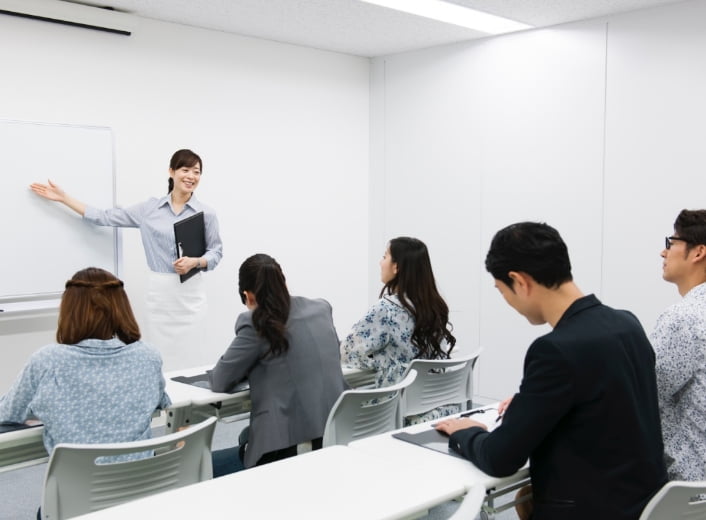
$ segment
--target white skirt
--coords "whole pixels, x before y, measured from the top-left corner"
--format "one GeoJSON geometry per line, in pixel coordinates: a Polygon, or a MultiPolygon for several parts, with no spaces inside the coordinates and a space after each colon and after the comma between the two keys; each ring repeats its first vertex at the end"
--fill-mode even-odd
{"type": "Polygon", "coordinates": [[[150,272],[146,303],[148,318],[145,337],[146,341],[160,352],[163,362],[163,369],[167,371],[192,367],[205,364],[209,361],[202,359],[202,346],[206,336],[206,324],[207,302],[203,277],[198,273],[182,284],[177,274],[150,272]]]}

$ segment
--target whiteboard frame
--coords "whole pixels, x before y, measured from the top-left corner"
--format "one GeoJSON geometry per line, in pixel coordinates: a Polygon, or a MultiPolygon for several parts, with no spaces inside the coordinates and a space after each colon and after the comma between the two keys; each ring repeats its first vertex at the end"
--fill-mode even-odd
{"type": "MultiPolygon", "coordinates": [[[[50,310],[58,309],[63,291],[57,292],[30,293],[4,296],[0,293],[0,320],[18,315],[27,316],[25,315],[44,314],[50,310]]],[[[40,121],[0,118],[0,124],[17,124],[43,126],[63,128],[74,128],[86,130],[97,130],[108,131],[110,139],[111,158],[110,163],[111,189],[111,201],[112,207],[116,207],[116,191],[117,185],[116,181],[115,136],[112,128],[107,126],[40,121]]],[[[114,226],[111,230],[113,248],[112,271],[119,279],[123,270],[122,257],[122,240],[120,228],[114,226]]]]}

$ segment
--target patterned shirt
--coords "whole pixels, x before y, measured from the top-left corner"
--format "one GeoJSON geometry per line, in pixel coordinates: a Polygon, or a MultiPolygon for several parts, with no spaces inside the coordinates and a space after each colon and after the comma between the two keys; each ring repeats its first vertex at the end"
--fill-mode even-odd
{"type": "Polygon", "coordinates": [[[139,227],[148,266],[152,271],[162,273],[175,273],[173,264],[178,258],[173,227],[174,223],[202,211],[204,212],[206,251],[203,256],[208,262],[207,270],[213,270],[222,259],[222,244],[219,234],[219,226],[215,212],[200,202],[193,194],[180,213],[176,214],[173,209],[170,196],[166,195],[160,199],[152,198],[145,202],[125,208],[114,208],[101,210],[91,207],[86,207],[84,219],[101,226],[125,227],[139,227]]]}
{"type": "Polygon", "coordinates": [[[162,373],[160,356],[155,350],[140,341],[127,345],[115,338],[108,340],[87,339],[75,345],[50,344],[35,352],[9,391],[0,401],[0,421],[22,422],[31,417],[36,417],[44,423],[44,444],[49,454],[57,443],[112,443],[147,439],[151,437],[151,416],[156,409],[168,407],[172,403],[165,392],[165,383],[162,373]]]}
{"type": "Polygon", "coordinates": [[[656,375],[668,474],[670,479],[687,480],[704,480],[706,476],[706,282],[693,288],[678,302],[665,310],[659,317],[650,338],[656,354],[656,375]]]}
{"type": "MultiPolygon", "coordinates": [[[[415,321],[411,313],[403,307],[397,295],[387,295],[372,306],[363,318],[354,325],[352,331],[341,344],[341,360],[343,364],[361,368],[374,369],[376,373],[376,388],[393,385],[402,380],[408,365],[418,356],[419,351],[411,340],[414,331],[415,321]]],[[[406,419],[406,424],[414,424],[439,418],[459,411],[459,406],[443,406],[419,416],[413,416],[406,419]]]]}

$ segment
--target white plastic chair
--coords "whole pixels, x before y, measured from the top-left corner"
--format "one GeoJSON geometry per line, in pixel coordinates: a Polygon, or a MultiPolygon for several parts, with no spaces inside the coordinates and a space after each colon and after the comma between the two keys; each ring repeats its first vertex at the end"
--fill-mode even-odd
{"type": "Polygon", "coordinates": [[[51,454],[46,472],[41,510],[42,518],[49,520],[61,520],[106,508],[139,498],[212,478],[211,445],[216,419],[212,417],[182,431],[151,439],[122,443],[98,444],[58,444],[51,454]],[[156,455],[136,460],[101,463],[96,463],[96,459],[153,450],[156,455]]]}
{"type": "Polygon", "coordinates": [[[486,495],[486,491],[484,487],[480,485],[476,485],[467,492],[458,508],[456,510],[447,520],[473,520],[479,513],[486,495]]]}
{"type": "Polygon", "coordinates": [[[468,409],[473,395],[473,369],[482,349],[478,349],[475,353],[466,356],[444,360],[429,360],[415,359],[409,364],[408,371],[415,370],[418,374],[416,380],[403,393],[401,400],[402,413],[403,417],[422,414],[441,406],[445,405],[461,403],[463,411],[468,409]]]}
{"type": "Polygon", "coordinates": [[[402,391],[412,383],[418,374],[413,369],[397,384],[376,389],[347,390],[342,393],[332,407],[327,420],[323,437],[323,446],[346,445],[351,441],[397,429],[402,427],[402,417],[399,403],[402,391]],[[370,402],[375,399],[375,403],[370,402]]]}
{"type": "Polygon", "coordinates": [[[696,481],[692,482],[682,481],[670,481],[648,502],[640,517],[640,520],[672,520],[680,518],[687,518],[691,520],[706,520],[706,499],[702,499],[706,491],[706,481],[696,481]]]}

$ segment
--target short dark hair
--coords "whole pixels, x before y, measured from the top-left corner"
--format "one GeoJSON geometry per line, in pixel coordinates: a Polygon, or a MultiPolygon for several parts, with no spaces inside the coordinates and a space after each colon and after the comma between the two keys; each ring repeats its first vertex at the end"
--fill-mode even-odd
{"type": "MultiPolygon", "coordinates": [[[[203,171],[203,163],[199,155],[188,149],[180,149],[173,154],[170,160],[170,169],[175,171],[183,167],[191,168],[198,164],[201,171],[203,171]]],[[[171,193],[174,187],[173,179],[170,177],[168,180],[168,193],[171,193]]]]}
{"type": "Polygon", "coordinates": [[[116,336],[127,345],[140,339],[140,331],[121,281],[111,273],[100,268],[90,267],[77,272],[68,282],[61,300],[56,338],[58,343],[75,345],[83,340],[92,338],[106,340],[116,336]]]}
{"type": "Polygon", "coordinates": [[[568,281],[572,281],[571,265],[566,245],[557,230],[545,223],[521,222],[506,227],[497,232],[492,240],[485,262],[487,271],[496,279],[501,281],[512,289],[513,281],[508,275],[509,271],[523,272],[529,275],[538,283],[549,288],[555,288],[568,281]]]}
{"type": "Polygon", "coordinates": [[[696,245],[706,245],[706,210],[691,210],[683,209],[679,214],[674,223],[674,229],[677,234],[686,241],[687,251],[696,245]]]}

